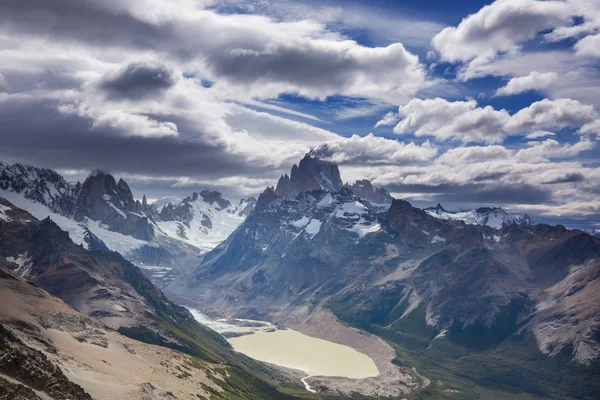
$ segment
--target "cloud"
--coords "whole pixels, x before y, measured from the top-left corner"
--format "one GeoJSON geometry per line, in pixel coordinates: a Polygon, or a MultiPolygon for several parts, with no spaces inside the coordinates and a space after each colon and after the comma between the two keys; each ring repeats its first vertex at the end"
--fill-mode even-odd
{"type": "Polygon", "coordinates": [[[395,125],[398,123],[399,117],[397,113],[393,112],[389,112],[385,114],[383,118],[376,123],[374,127],[377,128],[381,126],[390,126],[395,125]]]}
{"type": "Polygon", "coordinates": [[[592,122],[596,117],[596,113],[593,106],[589,105],[585,105],[575,100],[569,99],[558,99],[554,100],[544,99],[534,103],[529,106],[520,110],[512,116],[506,125],[506,129],[511,132],[520,132],[527,129],[542,129],[572,127],[580,126],[592,122]]]}
{"type": "Polygon", "coordinates": [[[517,94],[531,90],[536,90],[545,89],[559,77],[555,72],[541,73],[533,70],[529,75],[521,77],[512,78],[505,86],[498,89],[495,96],[505,96],[517,94]]]}
{"type": "Polygon", "coordinates": [[[458,138],[465,142],[483,141],[492,142],[499,142],[503,135],[503,127],[510,117],[506,110],[495,111],[490,105],[479,109],[475,100],[451,102],[440,98],[434,99],[413,99],[407,104],[399,107],[398,113],[402,119],[394,129],[394,133],[401,134],[412,133],[416,136],[432,136],[439,140],[445,140],[453,138],[458,138]]]}
{"type": "Polygon", "coordinates": [[[140,63],[132,63],[128,65],[113,76],[109,77],[101,83],[101,87],[109,92],[112,96],[119,97],[125,97],[135,99],[151,95],[159,95],[161,92],[174,86],[176,82],[175,76],[172,70],[162,65],[151,63],[138,62],[140,63]]]}
{"type": "Polygon", "coordinates": [[[561,1],[513,0],[498,0],[493,3],[482,8],[477,12],[463,19],[457,27],[446,27],[432,39],[432,45],[439,53],[442,60],[452,62],[464,62],[476,59],[483,60],[495,57],[498,53],[518,50],[518,43],[535,37],[537,33],[545,29],[570,24],[572,20],[566,3],[561,1]]]}
{"type": "Polygon", "coordinates": [[[363,137],[355,135],[349,138],[341,138],[326,143],[327,149],[331,155],[330,160],[339,164],[374,164],[397,165],[420,164],[433,160],[439,151],[427,141],[420,145],[413,143],[405,143],[380,137],[376,137],[371,133],[363,137]]]}
{"type": "Polygon", "coordinates": [[[595,57],[595,58],[600,57],[600,34],[593,35],[587,36],[578,41],[575,47],[576,54],[580,56],[584,56],[595,57]]]}
{"type": "Polygon", "coordinates": [[[527,161],[528,162],[536,162],[545,161],[549,159],[568,158],[576,156],[585,151],[592,150],[595,146],[595,142],[583,137],[580,141],[574,144],[562,144],[553,139],[547,139],[542,142],[533,142],[529,148],[519,150],[515,155],[515,158],[527,161]]]}
{"type": "MultiPolygon", "coordinates": [[[[0,102],[0,120],[5,128],[0,131],[0,139],[3,144],[0,155],[3,159],[17,157],[32,164],[64,169],[86,169],[102,168],[108,170],[144,174],[156,174],[162,176],[189,176],[222,177],[248,167],[245,160],[230,154],[224,145],[210,142],[206,140],[183,140],[179,137],[165,136],[160,137],[132,136],[120,132],[123,126],[107,124],[95,125],[91,117],[77,113],[66,113],[59,110],[56,100],[31,98],[9,99],[0,102]]],[[[261,169],[260,164],[256,163],[248,173],[261,169]]]]}
{"type": "MultiPolygon", "coordinates": [[[[142,8],[137,1],[109,2],[94,0],[71,1],[10,0],[0,5],[0,17],[9,29],[25,38],[50,36],[56,41],[85,46],[110,52],[119,51],[130,52],[130,58],[152,52],[156,58],[179,64],[181,70],[215,82],[215,86],[223,93],[232,96],[251,98],[275,98],[284,93],[293,93],[312,98],[321,99],[335,95],[366,97],[399,104],[428,84],[426,74],[416,55],[412,54],[399,42],[380,47],[367,47],[331,31],[322,23],[307,20],[295,21],[283,21],[260,15],[236,14],[223,15],[211,10],[198,8],[192,1],[182,1],[174,8],[168,0],[145,2],[142,8]]],[[[138,85],[144,85],[155,71],[137,67],[136,78],[125,75],[124,80],[138,79],[138,85]]],[[[128,87],[129,83],[114,82],[121,88],[128,87]]]]}
{"type": "Polygon", "coordinates": [[[568,183],[581,182],[585,180],[585,177],[580,173],[569,173],[562,176],[564,177],[557,178],[553,180],[542,182],[542,184],[555,184],[568,183]]]}
{"type": "Polygon", "coordinates": [[[225,51],[212,54],[207,57],[209,69],[216,78],[225,80],[228,85],[241,86],[260,97],[275,97],[282,93],[296,93],[303,96],[322,99],[337,94],[381,99],[394,103],[400,102],[425,86],[425,74],[416,56],[412,55],[399,43],[379,48],[368,48],[348,40],[343,41],[322,39],[318,40],[306,38],[287,38],[279,42],[274,42],[274,37],[268,42],[255,44],[252,49],[231,47],[225,51]]]}
{"type": "Polygon", "coordinates": [[[9,87],[7,83],[5,78],[4,78],[3,74],[0,73],[0,92],[4,92],[9,90],[9,87]]]}
{"type": "Polygon", "coordinates": [[[598,135],[596,136],[600,136],[600,118],[585,124],[579,129],[579,133],[583,134],[592,133],[598,135]]]}
{"type": "Polygon", "coordinates": [[[502,159],[507,159],[511,157],[513,153],[512,151],[500,145],[491,145],[487,146],[481,146],[459,147],[448,150],[443,155],[438,158],[438,162],[451,165],[461,165],[479,162],[502,159]]]}
{"type": "Polygon", "coordinates": [[[537,130],[525,135],[526,140],[527,139],[537,139],[546,137],[551,136],[556,136],[556,134],[552,132],[543,130],[537,130]]]}
{"type": "Polygon", "coordinates": [[[400,194],[429,193],[433,195],[429,197],[431,203],[442,202],[497,205],[516,204],[537,204],[550,202],[552,197],[552,191],[531,185],[513,185],[468,183],[459,185],[453,184],[430,185],[416,184],[402,184],[388,185],[387,189],[396,195],[400,194]]]}
{"type": "Polygon", "coordinates": [[[458,101],[453,102],[440,98],[433,99],[414,99],[405,105],[399,107],[400,122],[394,127],[394,132],[398,134],[406,134],[411,133],[417,136],[430,136],[440,140],[457,139],[465,143],[476,142],[499,143],[508,135],[523,135],[532,130],[571,127],[577,127],[594,121],[596,114],[593,106],[584,105],[577,101],[570,99],[542,100],[520,110],[511,116],[506,110],[496,110],[490,106],[478,107],[476,100],[458,101]]]}
{"type": "Polygon", "coordinates": [[[437,51],[442,61],[457,63],[457,79],[464,81],[488,75],[517,77],[510,85],[500,89],[496,95],[507,95],[534,89],[541,89],[551,98],[570,98],[600,106],[600,97],[596,89],[600,83],[596,66],[599,53],[600,8],[596,0],[566,0],[562,1],[520,0],[498,0],[465,18],[455,27],[447,27],[432,39],[432,45],[437,51]],[[550,82],[532,78],[520,80],[534,72],[545,73],[556,73],[560,78],[550,82]],[[561,42],[550,46],[549,42],[561,42]]]}

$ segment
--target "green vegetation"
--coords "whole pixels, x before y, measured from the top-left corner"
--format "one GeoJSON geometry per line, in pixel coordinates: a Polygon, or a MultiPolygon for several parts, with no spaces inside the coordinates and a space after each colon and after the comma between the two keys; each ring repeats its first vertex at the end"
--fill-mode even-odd
{"type": "Polygon", "coordinates": [[[408,304],[402,304],[390,310],[377,306],[382,297],[396,305],[402,297],[400,288],[393,288],[362,300],[338,298],[330,302],[328,306],[340,320],[384,338],[395,348],[397,356],[394,362],[400,366],[413,367],[433,382],[428,387],[409,396],[409,400],[426,399],[486,399],[496,400],[519,399],[576,399],[595,400],[600,392],[600,361],[588,367],[572,362],[572,348],[566,348],[557,356],[549,358],[538,350],[534,336],[529,332],[517,334],[520,325],[515,324],[516,316],[524,306],[524,302],[514,301],[499,313],[496,323],[489,329],[482,324],[476,324],[466,330],[454,325],[445,336],[434,339],[439,332],[425,323],[425,309],[419,306],[404,318],[400,318],[408,304]]]}

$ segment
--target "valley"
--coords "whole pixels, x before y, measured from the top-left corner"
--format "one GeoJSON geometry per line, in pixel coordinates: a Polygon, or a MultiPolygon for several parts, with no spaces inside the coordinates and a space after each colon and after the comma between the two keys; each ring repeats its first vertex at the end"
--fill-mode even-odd
{"type": "Polygon", "coordinates": [[[467,1],[361,0],[0,0],[0,400],[600,400],[600,0],[471,0],[467,1]]]}
{"type": "MultiPolygon", "coordinates": [[[[514,216],[499,208],[479,208],[471,212],[449,213],[442,206],[422,211],[363,180],[351,185],[343,184],[336,164],[326,161],[327,149],[308,153],[290,175],[282,176],[276,188],[268,188],[256,199],[244,199],[237,204],[224,199],[219,192],[204,190],[184,199],[171,197],[152,203],[134,201],[126,183],[97,171],[82,184],[68,184],[54,174],[31,167],[10,167],[3,185],[3,251],[6,267],[22,279],[28,279],[122,336],[103,336],[121,344],[127,338],[192,356],[185,363],[208,362],[205,368],[218,382],[173,365],[187,381],[197,379],[205,397],[229,399],[242,386],[251,393],[241,398],[315,398],[468,399],[555,398],[591,400],[598,391],[598,296],[600,241],[585,233],[558,226],[536,225],[527,215],[514,216]],[[215,365],[226,364],[232,379],[218,378],[215,365]],[[52,175],[53,183],[39,177],[52,175]]],[[[142,368],[137,382],[107,386],[76,374],[67,375],[97,398],[151,391],[157,399],[181,385],[149,376],[142,368]],[[156,383],[153,390],[145,385],[145,379],[156,383]]],[[[110,364],[128,356],[121,350],[109,357],[100,349],[74,343],[72,334],[63,330],[44,334],[59,352],[100,372],[105,367],[92,361],[100,357],[110,364]]],[[[123,370],[115,369],[105,373],[115,377],[123,370]]]]}

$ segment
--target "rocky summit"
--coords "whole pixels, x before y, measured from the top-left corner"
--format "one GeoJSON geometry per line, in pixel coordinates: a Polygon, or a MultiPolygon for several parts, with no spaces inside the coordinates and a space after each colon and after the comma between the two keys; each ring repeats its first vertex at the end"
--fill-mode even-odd
{"type": "Polygon", "coordinates": [[[279,197],[293,197],[303,192],[317,190],[321,189],[331,191],[338,191],[343,187],[343,183],[341,179],[339,169],[337,165],[322,158],[324,152],[312,150],[298,164],[293,166],[290,175],[284,174],[279,180],[275,192],[279,197]]]}

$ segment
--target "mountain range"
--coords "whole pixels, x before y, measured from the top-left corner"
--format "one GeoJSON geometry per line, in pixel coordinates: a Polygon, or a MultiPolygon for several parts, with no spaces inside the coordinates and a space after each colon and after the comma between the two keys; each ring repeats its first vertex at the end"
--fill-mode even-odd
{"type": "MultiPolygon", "coordinates": [[[[510,363],[516,362],[516,342],[540,358],[539,363],[525,363],[522,388],[524,397],[534,392],[552,396],[569,395],[568,385],[556,385],[552,382],[561,371],[554,371],[551,379],[540,375],[541,366],[561,358],[573,369],[598,372],[600,347],[600,294],[598,290],[600,267],[600,240],[584,232],[542,224],[535,225],[528,216],[513,216],[498,208],[482,208],[466,213],[450,213],[441,208],[422,210],[403,200],[393,199],[389,208],[383,210],[342,184],[337,166],[310,152],[289,175],[281,177],[276,189],[268,188],[259,196],[255,210],[226,241],[204,256],[202,262],[184,282],[173,282],[166,290],[192,299],[205,307],[211,306],[229,315],[257,318],[281,323],[317,336],[356,346],[352,339],[339,339],[346,324],[376,335],[418,354],[413,363],[423,363],[436,347],[449,347],[456,352],[490,352],[507,345],[510,363]],[[327,328],[314,321],[327,321],[327,328]]],[[[493,384],[504,390],[513,379],[488,374],[484,379],[468,378],[480,391],[493,384]]],[[[589,380],[577,381],[589,395],[599,388],[589,380]]],[[[387,363],[411,365],[397,352],[387,363]]],[[[432,368],[429,373],[439,377],[440,371],[432,368]]],[[[473,371],[460,374],[476,375],[473,371]]],[[[379,369],[386,363],[380,360],[379,369]]]]}
{"type": "MultiPolygon", "coordinates": [[[[481,207],[471,211],[449,212],[441,206],[419,209],[365,180],[345,184],[327,148],[310,152],[272,187],[266,188],[258,197],[232,202],[214,190],[201,190],[186,198],[166,197],[151,203],[136,200],[126,182],[96,170],[82,183],[69,183],[55,171],[17,164],[0,164],[0,247],[6,279],[24,284],[28,281],[102,326],[134,339],[180,351],[208,362],[224,362],[267,392],[277,390],[259,379],[274,380],[275,371],[247,375],[247,360],[239,361],[219,335],[201,326],[173,300],[219,316],[263,320],[356,349],[372,357],[380,373],[378,377],[340,383],[338,378],[312,377],[307,380],[321,395],[411,398],[541,398],[594,399],[600,391],[600,280],[600,239],[581,231],[535,223],[526,215],[513,215],[498,207],[481,207]]],[[[13,330],[24,331],[13,323],[13,330]]]]}

